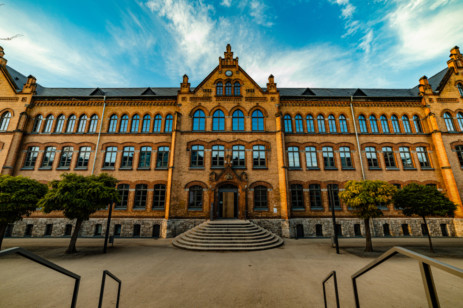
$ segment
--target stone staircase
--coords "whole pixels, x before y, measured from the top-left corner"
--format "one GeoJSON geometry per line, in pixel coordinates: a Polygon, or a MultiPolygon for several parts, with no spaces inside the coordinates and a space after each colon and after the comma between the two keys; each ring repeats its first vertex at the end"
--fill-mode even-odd
{"type": "Polygon", "coordinates": [[[176,237],[173,241],[173,245],[179,248],[192,250],[211,251],[248,251],[269,249],[281,246],[284,242],[280,237],[262,228],[247,220],[216,220],[203,223],[186,232],[176,237]]]}

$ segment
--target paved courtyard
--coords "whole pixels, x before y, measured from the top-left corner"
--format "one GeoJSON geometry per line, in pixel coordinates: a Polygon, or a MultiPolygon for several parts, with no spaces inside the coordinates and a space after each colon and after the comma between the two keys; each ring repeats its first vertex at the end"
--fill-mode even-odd
{"type": "MultiPolygon", "coordinates": [[[[329,239],[314,239],[286,240],[283,247],[271,250],[252,252],[198,252],[182,250],[172,247],[170,239],[117,239],[114,247],[105,255],[101,254],[102,239],[79,239],[77,243],[80,253],[70,256],[63,253],[70,239],[5,239],[3,248],[22,246],[82,276],[77,307],[97,307],[102,271],[106,268],[122,279],[121,307],[324,307],[321,282],[331,270],[337,270],[341,303],[342,307],[354,307],[350,275],[372,260],[372,256],[362,256],[363,239],[341,239],[340,243],[343,248],[340,255],[336,255],[335,250],[331,248],[329,239]]],[[[69,307],[73,280],[55,273],[18,256],[8,256],[0,259],[0,307],[69,307]]],[[[427,307],[418,266],[415,261],[402,257],[397,257],[375,269],[359,280],[359,290],[362,307],[427,307]]],[[[434,273],[442,307],[463,307],[463,281],[435,269],[434,273]]],[[[434,240],[438,252],[437,259],[463,269],[463,239],[446,238],[434,240]]],[[[427,239],[374,239],[375,247],[382,251],[394,245],[405,246],[413,250],[426,251],[427,239]]],[[[116,284],[108,280],[105,296],[105,307],[114,307],[116,284]]],[[[334,307],[334,294],[329,284],[330,307],[334,307]]]]}

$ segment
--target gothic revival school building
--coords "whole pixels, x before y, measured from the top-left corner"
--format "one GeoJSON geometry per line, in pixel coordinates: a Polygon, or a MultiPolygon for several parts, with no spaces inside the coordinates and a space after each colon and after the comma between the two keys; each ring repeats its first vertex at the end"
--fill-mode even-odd
{"type": "MultiPolygon", "coordinates": [[[[206,220],[222,218],[247,219],[284,237],[295,236],[297,230],[307,236],[332,236],[331,207],[335,207],[339,232],[344,236],[362,236],[364,231],[363,224],[337,196],[347,180],[385,180],[399,187],[412,182],[436,186],[458,205],[454,218],[429,218],[431,234],[439,236],[463,236],[463,211],[461,198],[463,190],[463,58],[457,46],[452,49],[445,69],[430,78],[422,77],[413,89],[321,88],[279,88],[271,74],[265,87],[258,84],[240,66],[229,45],[218,64],[202,82],[192,88],[186,75],[178,88],[50,88],[39,85],[33,76],[26,77],[9,66],[0,46],[0,169],[2,174],[27,176],[45,183],[68,171],[84,175],[107,173],[117,177],[121,201],[114,206],[111,234],[126,237],[173,237],[206,220]]],[[[73,224],[59,213],[45,214],[38,211],[7,229],[8,236],[65,236],[71,234],[73,224]]],[[[420,236],[424,233],[421,219],[405,217],[391,205],[382,209],[385,216],[373,220],[373,236],[420,236]]],[[[82,236],[99,236],[104,232],[107,210],[101,210],[83,225],[82,236]]]]}

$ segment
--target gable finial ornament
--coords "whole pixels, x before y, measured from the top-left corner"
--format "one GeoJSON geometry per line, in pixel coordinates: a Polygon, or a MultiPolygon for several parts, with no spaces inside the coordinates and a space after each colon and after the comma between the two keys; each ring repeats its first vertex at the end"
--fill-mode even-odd
{"type": "Polygon", "coordinates": [[[2,66],[6,66],[7,62],[7,59],[4,58],[5,52],[4,54],[4,50],[2,46],[0,46],[0,65],[2,66]]]}
{"type": "Polygon", "coordinates": [[[269,82],[267,84],[267,92],[270,93],[277,93],[277,87],[275,82],[274,81],[274,76],[272,75],[270,75],[268,79],[269,82]]]}
{"type": "Polygon", "coordinates": [[[419,93],[420,95],[424,95],[428,94],[432,96],[433,92],[431,85],[429,83],[427,76],[424,76],[420,78],[419,83],[419,93]]]}
{"type": "Polygon", "coordinates": [[[183,77],[183,82],[179,85],[181,86],[180,93],[189,93],[190,91],[190,85],[188,76],[185,74],[183,77]]]}
{"type": "Polygon", "coordinates": [[[237,70],[238,68],[238,57],[234,58],[233,57],[233,53],[231,50],[231,45],[227,43],[226,50],[224,53],[224,58],[220,57],[219,58],[219,70],[222,70],[223,65],[224,66],[229,67],[234,66],[237,70]]]}
{"type": "Polygon", "coordinates": [[[463,68],[463,56],[460,51],[458,46],[454,46],[450,51],[450,60],[447,61],[448,66],[449,68],[453,68],[455,72],[457,75],[461,72],[458,70],[463,68]]]}

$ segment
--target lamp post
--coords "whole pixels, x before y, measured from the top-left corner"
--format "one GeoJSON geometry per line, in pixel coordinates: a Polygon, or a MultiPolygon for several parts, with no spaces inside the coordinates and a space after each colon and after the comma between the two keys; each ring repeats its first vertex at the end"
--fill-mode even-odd
{"type": "Polygon", "coordinates": [[[336,253],[339,254],[339,247],[337,230],[336,225],[336,219],[334,205],[334,200],[333,189],[330,189],[330,187],[328,187],[330,201],[331,205],[332,215],[333,228],[334,236],[334,240],[336,248],[336,253]]]}
{"type": "Polygon", "coordinates": [[[112,212],[113,203],[111,200],[111,203],[109,205],[109,210],[108,214],[107,225],[106,229],[105,236],[104,244],[103,253],[106,253],[107,251],[107,246],[109,235],[110,227],[112,212]]]}

